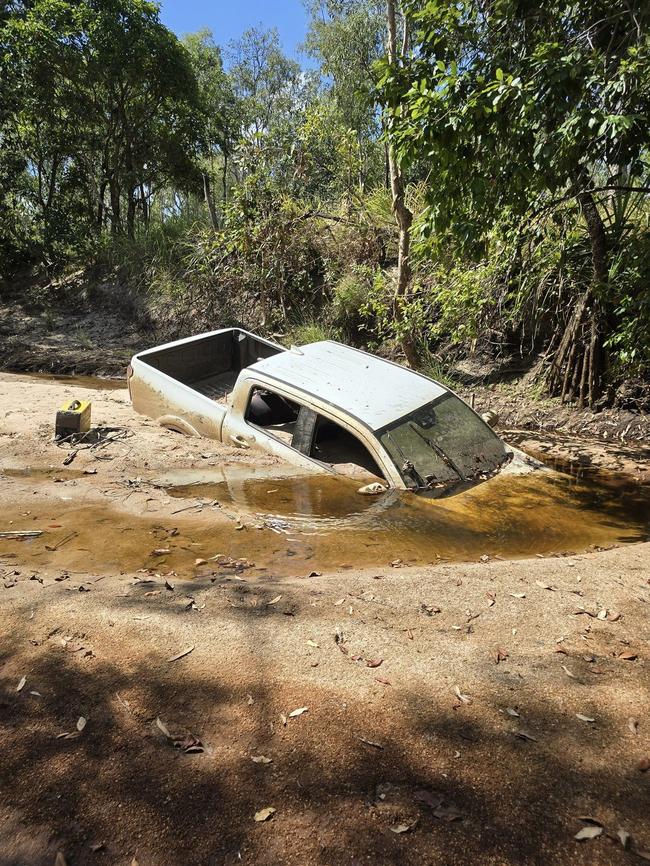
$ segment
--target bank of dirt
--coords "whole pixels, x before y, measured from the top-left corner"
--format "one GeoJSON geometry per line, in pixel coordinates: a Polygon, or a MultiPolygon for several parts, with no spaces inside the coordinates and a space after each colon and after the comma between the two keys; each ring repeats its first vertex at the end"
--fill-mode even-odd
{"type": "Polygon", "coordinates": [[[54,410],[79,390],[78,384],[0,375],[0,531],[44,530],[44,536],[0,542],[0,815],[0,862],[5,866],[51,866],[60,851],[69,866],[136,863],[146,866],[177,864],[378,864],[636,864],[650,858],[650,747],[648,658],[650,583],[650,543],[628,544],[601,552],[580,551],[508,561],[484,554],[469,562],[402,563],[387,555],[368,569],[343,560],[324,569],[316,556],[301,560],[314,527],[287,531],[229,500],[172,497],[155,479],[226,466],[263,478],[284,471],[271,457],[249,455],[206,440],[184,438],[132,413],[125,390],[82,390],[93,402],[93,420],[132,433],[63,465],[70,452],[51,443],[54,410]],[[81,528],[98,510],[104,515],[91,534],[68,537],[72,508],[81,528]],[[211,533],[215,559],[196,555],[208,548],[192,546],[198,531],[211,533]],[[574,837],[586,826],[603,830],[584,842],[574,837]]]}

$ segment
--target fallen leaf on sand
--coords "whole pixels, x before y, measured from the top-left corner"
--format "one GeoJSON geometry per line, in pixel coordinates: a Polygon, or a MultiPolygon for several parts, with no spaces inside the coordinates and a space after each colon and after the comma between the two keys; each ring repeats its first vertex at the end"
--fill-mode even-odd
{"type": "Polygon", "coordinates": [[[450,823],[457,820],[462,820],[464,814],[455,805],[450,803],[451,804],[444,804],[437,807],[433,812],[434,816],[440,820],[444,820],[450,823]]]}
{"type": "Polygon", "coordinates": [[[80,716],[77,722],[76,727],[79,732],[82,732],[86,726],[87,722],[87,721],[86,717],[80,716]]]}
{"type": "Polygon", "coordinates": [[[263,755],[253,756],[250,759],[254,762],[260,764],[268,764],[272,762],[272,759],[267,757],[263,755]]]}
{"type": "Polygon", "coordinates": [[[576,717],[581,720],[588,723],[593,723],[595,722],[595,718],[584,715],[580,713],[576,713],[576,717]]]}
{"type": "Polygon", "coordinates": [[[421,612],[428,616],[433,616],[433,615],[441,612],[441,608],[437,606],[432,605],[428,605],[424,603],[421,603],[419,608],[421,612]]]}
{"type": "Polygon", "coordinates": [[[459,700],[463,703],[467,704],[471,703],[471,698],[469,695],[461,693],[459,686],[455,686],[454,693],[459,700]]]}
{"type": "Polygon", "coordinates": [[[564,665],[561,666],[566,675],[572,678],[577,679],[577,676],[573,673],[564,665]]]}
{"type": "Polygon", "coordinates": [[[156,719],[156,725],[166,738],[172,739],[171,735],[167,727],[163,721],[158,717],[156,719]]]}
{"type": "Polygon", "coordinates": [[[267,807],[262,809],[255,813],[254,818],[255,822],[263,822],[268,820],[277,810],[273,807],[267,807]]]}
{"type": "Polygon", "coordinates": [[[524,730],[514,730],[510,732],[516,737],[523,740],[532,742],[536,742],[538,741],[536,737],[524,730]]]}
{"type": "Polygon", "coordinates": [[[302,707],[296,709],[292,711],[288,714],[288,717],[291,718],[297,717],[307,712],[308,712],[308,707],[302,707]]]}
{"type": "Polygon", "coordinates": [[[644,757],[639,761],[637,765],[637,769],[641,772],[647,772],[650,768],[650,757],[644,757]]]}
{"type": "Polygon", "coordinates": [[[443,803],[443,798],[441,795],[433,793],[424,789],[422,789],[415,792],[414,797],[417,801],[427,806],[432,809],[436,809],[443,803]]]}
{"type": "Polygon", "coordinates": [[[616,835],[624,849],[628,848],[631,838],[631,834],[622,828],[620,828],[616,831],[616,835]]]}
{"type": "Polygon", "coordinates": [[[282,595],[278,595],[268,602],[267,601],[267,606],[273,605],[280,601],[282,597],[282,595]]]}
{"type": "Polygon", "coordinates": [[[23,676],[20,680],[16,688],[16,692],[21,692],[24,687],[27,681],[25,676],[23,676]]]}
{"type": "Polygon", "coordinates": [[[357,739],[363,743],[377,749],[383,750],[384,746],[380,743],[375,741],[370,740],[361,736],[358,736],[357,739]]]}
{"type": "Polygon", "coordinates": [[[376,659],[372,659],[366,660],[366,666],[370,668],[376,668],[380,666],[383,662],[383,658],[378,658],[376,659]]]}
{"type": "Polygon", "coordinates": [[[174,656],[173,656],[166,661],[173,662],[180,659],[189,654],[194,650],[195,646],[193,645],[183,650],[174,656]]]}
{"type": "Polygon", "coordinates": [[[574,839],[579,841],[590,840],[596,838],[602,834],[603,830],[601,826],[592,825],[584,827],[575,834],[574,839]]]}
{"type": "Polygon", "coordinates": [[[173,743],[174,748],[178,749],[186,754],[195,754],[202,753],[204,750],[202,742],[198,738],[191,734],[188,734],[179,738],[174,738],[173,743]]]}

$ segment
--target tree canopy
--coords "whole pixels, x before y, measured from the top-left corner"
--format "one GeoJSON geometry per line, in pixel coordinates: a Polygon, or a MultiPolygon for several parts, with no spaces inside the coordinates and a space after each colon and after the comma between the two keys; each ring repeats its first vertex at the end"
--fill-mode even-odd
{"type": "Polygon", "coordinates": [[[253,27],[225,46],[207,29],[178,38],[161,23],[158,5],[147,0],[12,0],[0,9],[0,276],[26,270],[51,273],[82,263],[106,263],[126,271],[127,280],[194,310],[212,310],[273,329],[294,328],[301,319],[360,344],[404,353],[413,366],[462,351],[481,351],[492,359],[529,355],[540,360],[540,378],[552,394],[594,405],[626,376],[646,376],[650,368],[650,242],[648,231],[650,92],[650,8],[644,1],[566,0],[307,0],[306,66],[284,53],[277,31],[253,27]]]}

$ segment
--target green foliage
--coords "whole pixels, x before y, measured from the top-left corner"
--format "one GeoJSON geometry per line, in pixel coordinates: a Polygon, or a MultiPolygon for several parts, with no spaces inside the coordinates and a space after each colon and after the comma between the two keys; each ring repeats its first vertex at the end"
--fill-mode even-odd
{"type": "Polygon", "coordinates": [[[146,222],[152,185],[172,181],[180,185],[195,182],[192,112],[196,104],[196,81],[186,53],[174,35],[158,21],[158,6],[143,0],[113,0],[99,4],[92,1],[40,0],[16,8],[0,26],[2,73],[11,83],[12,108],[4,119],[2,136],[14,146],[19,159],[8,181],[17,221],[26,216],[31,220],[33,239],[42,246],[44,259],[67,259],[76,245],[85,252],[90,235],[98,235],[108,222],[113,232],[134,235],[136,214],[140,210],[146,222]]]}
{"type": "Polygon", "coordinates": [[[353,342],[359,341],[363,329],[368,324],[364,312],[366,302],[374,280],[374,268],[368,264],[354,264],[347,270],[343,274],[333,287],[332,308],[334,321],[346,338],[353,342]]]}
{"type": "Polygon", "coordinates": [[[477,4],[447,0],[408,0],[403,4],[417,31],[417,51],[404,69],[394,69],[384,63],[379,84],[390,120],[391,137],[406,163],[425,156],[434,181],[429,186],[429,211],[421,228],[439,233],[451,227],[458,242],[472,244],[502,216],[503,208],[522,215],[548,194],[572,194],[595,185],[597,167],[607,166],[606,183],[616,183],[623,165],[628,180],[641,177],[648,171],[644,159],[650,110],[650,12],[647,4],[636,3],[612,16],[609,2],[549,0],[533,5],[505,0],[491,6],[487,15],[477,4]]]}
{"type": "Polygon", "coordinates": [[[294,322],[290,322],[288,328],[282,336],[286,344],[300,346],[315,342],[327,340],[340,340],[340,334],[334,326],[325,321],[307,317],[298,319],[294,322]]]}
{"type": "Polygon", "coordinates": [[[385,24],[383,3],[372,0],[305,0],[310,16],[310,26],[305,45],[307,52],[320,63],[321,75],[326,77],[325,87],[327,98],[332,100],[337,109],[343,126],[354,133],[359,151],[359,184],[362,189],[369,189],[382,181],[384,153],[378,138],[380,124],[375,99],[372,66],[382,56],[384,49],[385,24]]]}
{"type": "MultiPolygon", "coordinates": [[[[613,10],[602,0],[499,1],[486,7],[459,0],[405,0],[396,6],[401,51],[394,65],[384,59],[386,9],[375,0],[305,0],[311,18],[306,48],[319,67],[308,71],[283,53],[277,32],[254,28],[223,49],[206,30],[178,39],[160,23],[158,6],[146,0],[21,0],[5,6],[0,16],[0,277],[27,265],[51,275],[92,265],[119,286],[137,321],[153,322],[163,337],[237,323],[300,343],[332,337],[378,350],[416,343],[426,372],[447,381],[451,358],[478,349],[485,354],[540,354],[552,360],[579,299],[585,295],[610,380],[650,373],[650,224],[647,127],[650,113],[650,9],[638,0],[613,10]],[[412,214],[409,291],[397,291],[398,232],[386,160],[388,143],[395,146],[404,176],[405,206],[412,214]]],[[[583,353],[591,332],[587,320],[575,331],[583,353]]]]}

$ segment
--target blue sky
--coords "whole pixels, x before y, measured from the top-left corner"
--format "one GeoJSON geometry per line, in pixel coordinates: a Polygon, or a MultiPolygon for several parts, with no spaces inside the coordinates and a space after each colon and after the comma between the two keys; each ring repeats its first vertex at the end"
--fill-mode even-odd
{"type": "Polygon", "coordinates": [[[290,56],[297,57],[299,44],[304,40],[307,26],[307,16],[301,0],[159,0],[161,7],[161,20],[179,36],[185,33],[194,32],[205,27],[211,29],[218,44],[225,45],[228,41],[238,38],[246,29],[261,24],[266,28],[277,27],[285,52],[290,56]]]}

